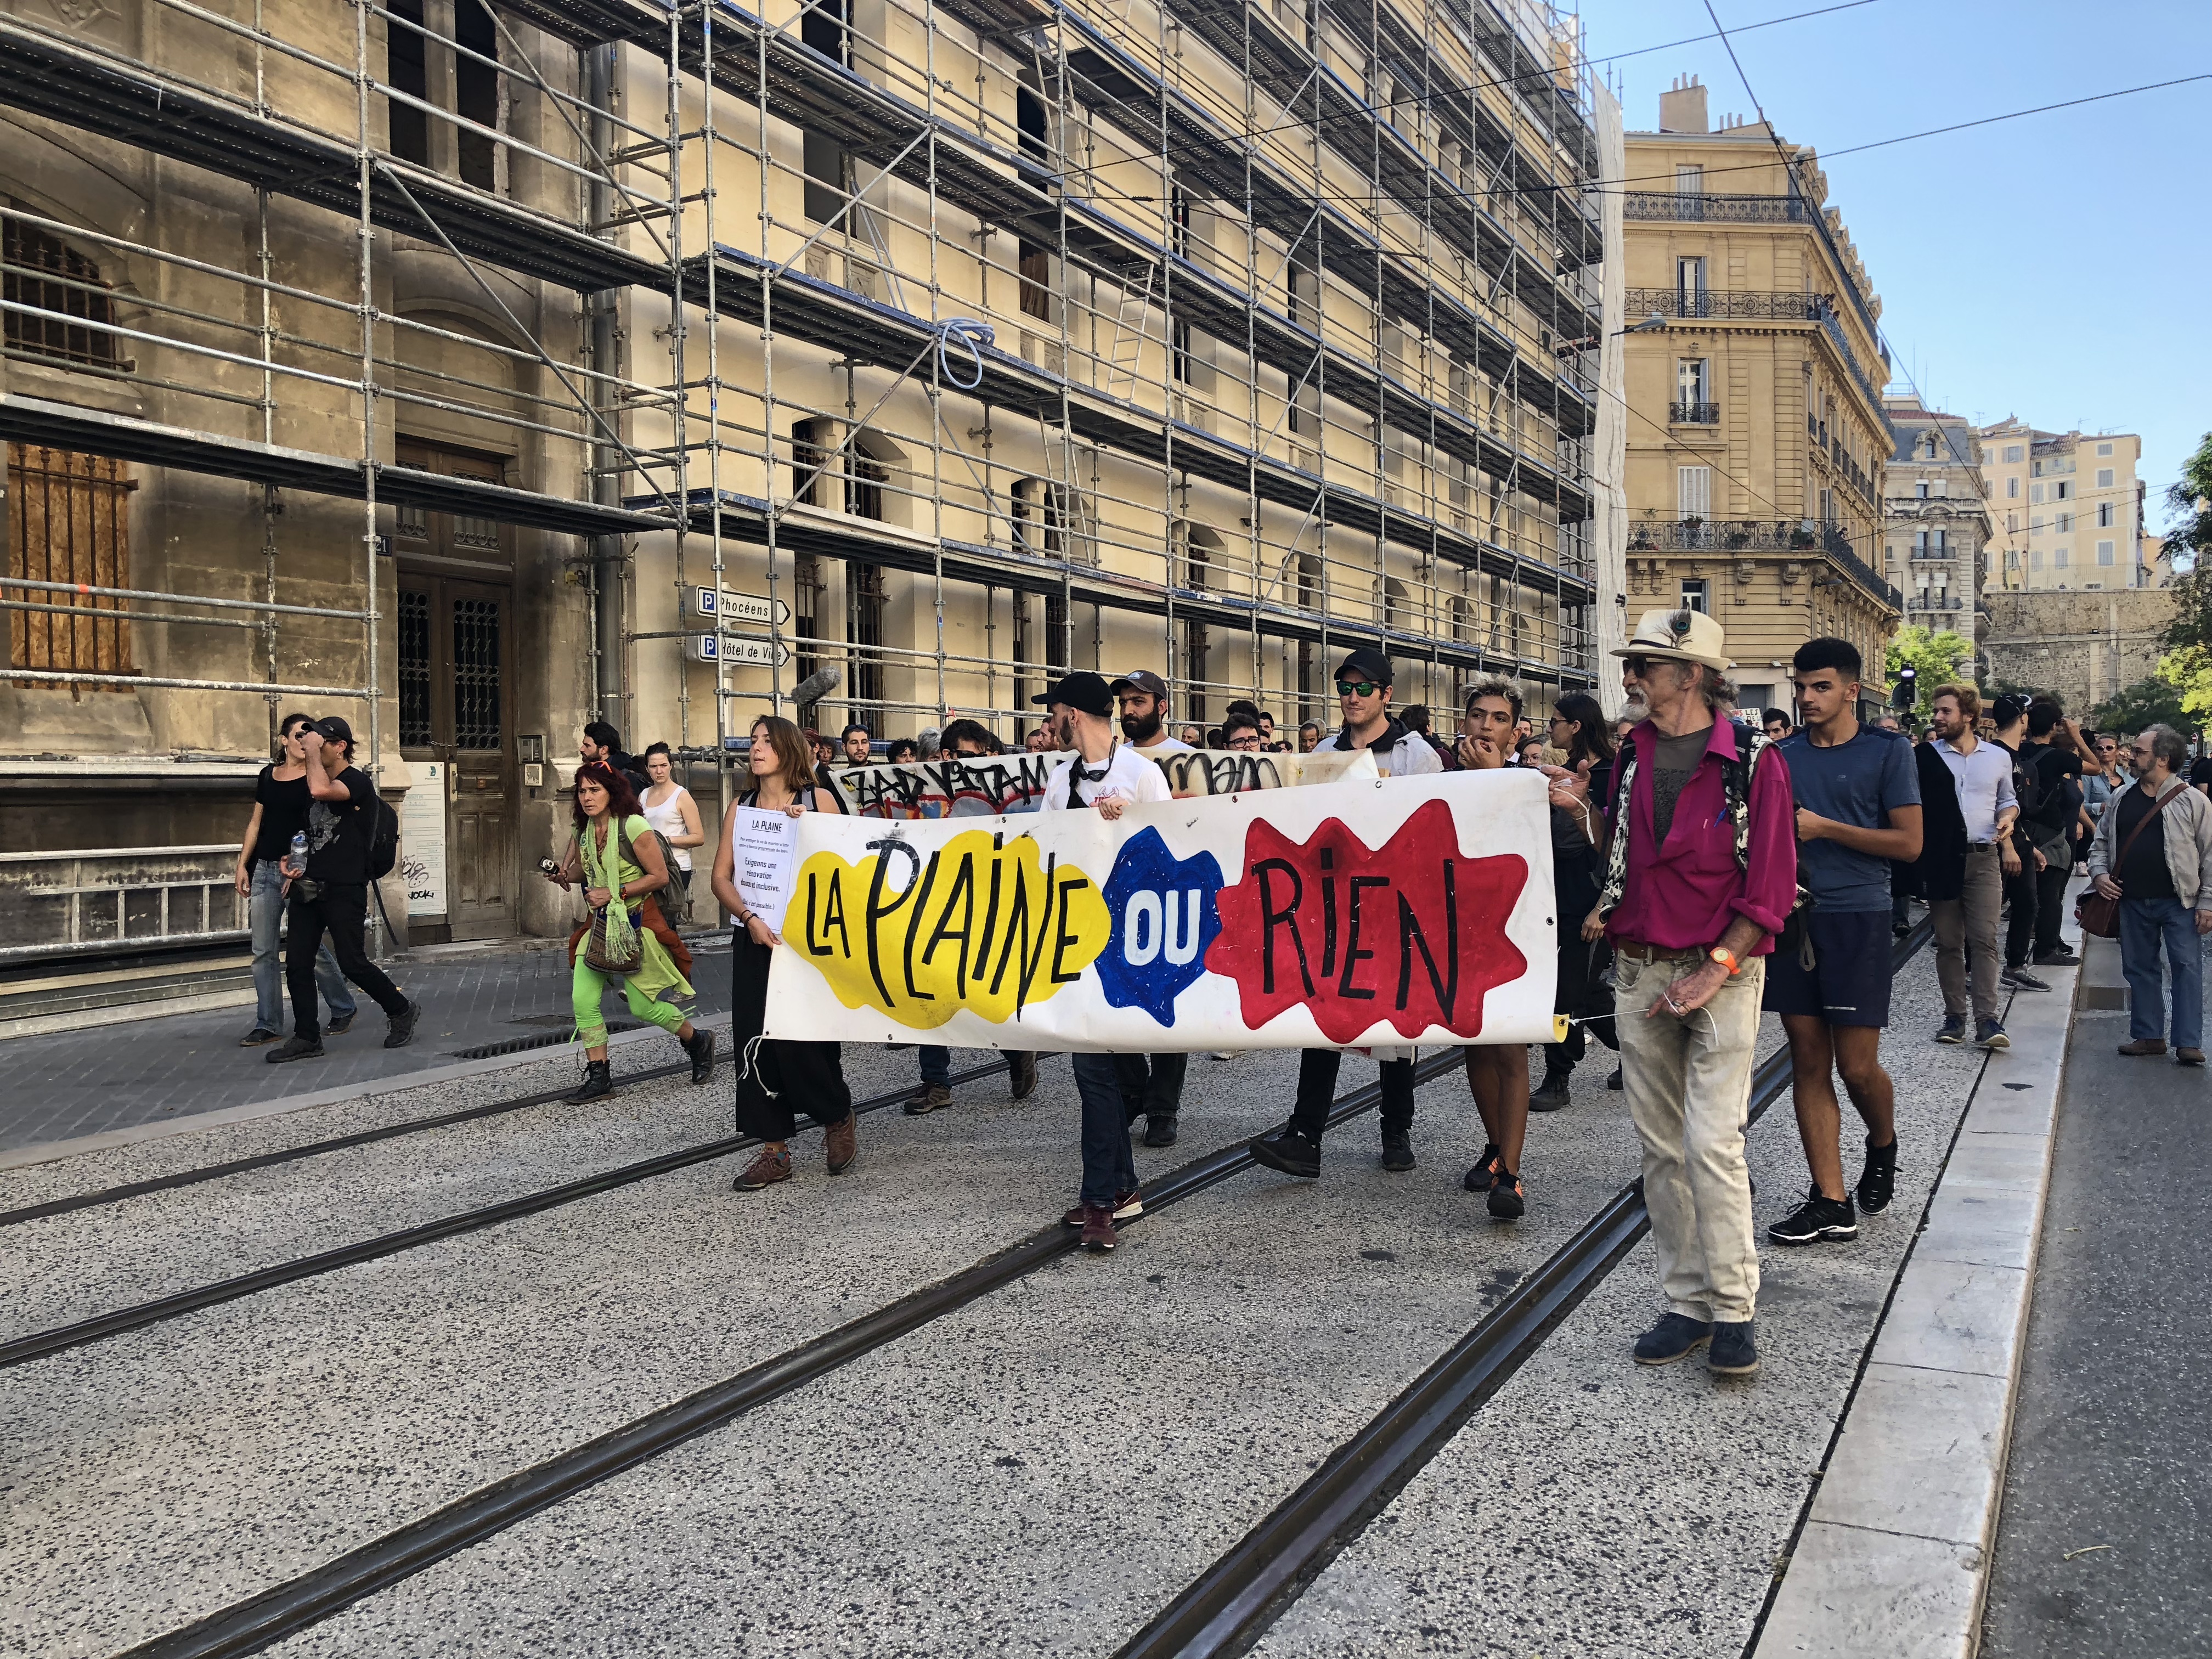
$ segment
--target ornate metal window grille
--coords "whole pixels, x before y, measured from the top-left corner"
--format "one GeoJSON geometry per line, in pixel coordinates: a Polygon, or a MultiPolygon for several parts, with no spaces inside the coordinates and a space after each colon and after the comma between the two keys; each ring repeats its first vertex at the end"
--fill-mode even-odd
{"type": "Polygon", "coordinates": [[[504,746],[501,690],[501,607],[497,600],[471,598],[453,600],[452,670],[454,680],[454,745],[462,750],[498,750],[504,746]]]}

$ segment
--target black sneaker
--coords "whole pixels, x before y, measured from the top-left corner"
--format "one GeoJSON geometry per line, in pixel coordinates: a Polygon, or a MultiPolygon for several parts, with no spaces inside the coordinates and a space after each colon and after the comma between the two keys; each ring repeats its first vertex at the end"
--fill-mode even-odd
{"type": "Polygon", "coordinates": [[[1893,1199],[1897,1147],[1894,1138],[1887,1146],[1876,1147],[1869,1140],[1867,1144],[1867,1159],[1855,1192],[1858,1208],[1866,1214],[1876,1214],[1886,1209],[1893,1199]]]}
{"type": "Polygon", "coordinates": [[[1707,1344],[1715,1328],[1708,1323],[1671,1311],[1662,1316],[1655,1328],[1638,1336],[1633,1352],[1637,1363],[1654,1366],[1674,1363],[1707,1344]]]}
{"type": "Polygon", "coordinates": [[[1402,1131],[1384,1132],[1382,1142],[1382,1166],[1386,1171],[1402,1172],[1415,1169],[1415,1160],[1408,1133],[1402,1131]]]}
{"type": "Polygon", "coordinates": [[[1936,1042],[1954,1045],[1965,1043],[1967,1040],[1966,1018],[1962,1015],[1947,1015],[1935,1038],[1936,1042]]]}
{"type": "Polygon", "coordinates": [[[903,1112],[909,1115],[922,1115],[953,1104],[953,1094],[949,1085],[942,1084],[925,1084],[918,1086],[903,1103],[903,1112]]]}
{"type": "Polygon", "coordinates": [[[1147,1115],[1146,1127],[1141,1142],[1145,1146],[1154,1148],[1165,1148],[1176,1145],[1178,1139],[1177,1115],[1172,1113],[1155,1113],[1147,1115]]]}
{"type": "Polygon", "coordinates": [[[324,1057],[325,1051],[319,1039],[308,1039],[295,1035],[286,1039],[281,1046],[269,1052],[264,1057],[268,1063],[277,1064],[310,1058],[324,1057]]]}
{"type": "Polygon", "coordinates": [[[2080,957],[2070,948],[2062,945],[2047,951],[2038,951],[2030,958],[2033,965],[2042,967],[2070,968],[2079,966],[2080,957]]]}
{"type": "Polygon", "coordinates": [[[1623,1068],[1617,1065],[1607,1079],[1606,1088],[1611,1091],[1625,1091],[1625,1077],[1623,1068]]]}
{"type": "Polygon", "coordinates": [[[1993,1018],[1978,1022],[1976,1044],[1984,1049],[1994,1050],[2009,1049],[2009,1038],[2002,1022],[1993,1018]]]}
{"type": "Polygon", "coordinates": [[[2049,983],[2030,972],[2025,964],[2005,967],[2000,976],[2001,984],[2014,989],[2038,992],[2048,992],[2051,988],[2049,983]]]}
{"type": "Polygon", "coordinates": [[[345,1035],[350,1029],[357,1016],[357,1011],[343,1016],[333,1015],[324,1027],[324,1034],[327,1036],[345,1035]]]}
{"type": "Polygon", "coordinates": [[[281,1042],[283,1038],[281,1032],[265,1028],[256,1027],[240,1040],[239,1046],[246,1048],[258,1048],[281,1042]]]}
{"type": "Polygon", "coordinates": [[[1471,1192],[1487,1192],[1494,1183],[1501,1161],[1500,1149],[1493,1143],[1486,1143],[1476,1164],[1471,1168],[1463,1179],[1463,1189],[1471,1192]]]}
{"type": "Polygon", "coordinates": [[[1018,1103],[1024,1100],[1035,1091],[1038,1079],[1037,1056],[1033,1051],[1018,1050],[1008,1053],[1008,1066],[1012,1098],[1018,1103]]]}
{"type": "Polygon", "coordinates": [[[1522,1185],[1516,1174],[1504,1167],[1501,1158],[1488,1194],[1487,1210],[1493,1218],[1502,1219],[1519,1219],[1525,1214],[1525,1203],[1522,1185]]]}
{"type": "Polygon", "coordinates": [[[1759,1360],[1755,1344],[1753,1322],[1717,1322],[1712,1327],[1707,1360],[1709,1370],[1720,1375],[1748,1376],[1759,1370],[1759,1360]]]}
{"type": "Polygon", "coordinates": [[[714,1063],[715,1036],[712,1030],[696,1027],[693,1037],[683,1043],[691,1065],[690,1081],[695,1085],[702,1085],[709,1081],[714,1063]]]}
{"type": "Polygon", "coordinates": [[[411,1041],[414,1028],[422,1012],[422,1005],[418,1001],[411,1000],[401,1013],[390,1017],[387,1031],[382,1045],[388,1049],[407,1046],[411,1041]]]}
{"type": "Polygon", "coordinates": [[[1571,1103],[1570,1086],[1571,1067],[1561,1067],[1547,1061],[1544,1076],[1539,1086],[1530,1093],[1528,1109],[1533,1112],[1547,1112],[1560,1109],[1571,1103]]]}
{"type": "Polygon", "coordinates": [[[1305,1179],[1316,1179],[1321,1172],[1319,1146],[1288,1124],[1273,1134],[1249,1141],[1249,1149],[1257,1163],[1282,1173],[1305,1179]]]}
{"type": "Polygon", "coordinates": [[[1833,1201],[1822,1196],[1816,1187],[1810,1190],[1806,1202],[1791,1215],[1768,1226],[1767,1237],[1778,1244],[1795,1246],[1855,1239],[1859,1228],[1850,1198],[1833,1201]]]}

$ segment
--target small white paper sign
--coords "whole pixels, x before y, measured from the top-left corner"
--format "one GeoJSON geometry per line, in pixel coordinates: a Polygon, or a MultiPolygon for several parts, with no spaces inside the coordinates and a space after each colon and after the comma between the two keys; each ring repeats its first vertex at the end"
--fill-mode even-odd
{"type": "Polygon", "coordinates": [[[738,890],[749,908],[780,935],[790,896],[798,821],[781,810],[733,807],[732,830],[734,872],[738,890]]]}

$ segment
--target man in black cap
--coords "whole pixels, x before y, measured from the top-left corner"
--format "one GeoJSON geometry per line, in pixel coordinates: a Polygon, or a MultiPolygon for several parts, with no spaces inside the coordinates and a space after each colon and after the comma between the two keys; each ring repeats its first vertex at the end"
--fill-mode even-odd
{"type": "Polygon", "coordinates": [[[311,799],[307,830],[308,847],[304,870],[286,869],[290,879],[287,921],[286,978],[294,1012],[295,1034],[265,1057],[273,1064],[323,1055],[313,965],[325,933],[344,977],[372,996],[388,1015],[387,1048],[407,1045],[420,1011],[366,955],[365,939],[371,844],[380,814],[374,784],[353,763],[354,736],[347,721],[336,716],[322,719],[301,734],[311,799]]]}
{"type": "MultiPolygon", "coordinates": [[[[1426,742],[1389,713],[1392,672],[1386,655],[1363,647],[1347,656],[1334,678],[1345,721],[1340,730],[1319,752],[1370,749],[1382,773],[1400,777],[1443,771],[1442,760],[1426,742]]],[[[1312,1180],[1320,1175],[1320,1146],[1340,1066],[1341,1052],[1330,1048],[1303,1050],[1294,1112],[1289,1123],[1273,1133],[1254,1140],[1249,1146],[1256,1161],[1288,1175],[1312,1180]]],[[[1394,1171],[1411,1170],[1415,1163],[1409,1137],[1414,1107],[1414,1063],[1409,1051],[1406,1057],[1381,1060],[1382,1168],[1394,1171]]]]}
{"type": "MultiPolygon", "coordinates": [[[[1130,1054],[1115,1056],[1118,1078],[1130,1122],[1142,1115],[1146,1121],[1144,1145],[1159,1149],[1176,1144],[1180,1095],[1185,1080],[1188,1055],[1176,1053],[1146,1055],[1130,1054]]],[[[1121,734],[1129,745],[1150,762],[1174,754],[1192,752],[1190,745],[1166,733],[1169,690],[1160,675],[1139,669],[1115,678],[1109,687],[1118,701],[1121,734]]]]}
{"type": "MultiPolygon", "coordinates": [[[[1107,682],[1095,672],[1070,673],[1033,701],[1048,708],[1046,725],[1057,748],[1074,752],[1054,769],[1042,802],[1044,811],[1094,807],[1109,822],[1118,818],[1127,804],[1168,801],[1171,795],[1161,769],[1116,738],[1111,721],[1115,703],[1107,682]]],[[[1083,1178],[1079,1205],[1065,1217],[1068,1225],[1080,1229],[1084,1249],[1109,1252],[1116,1247],[1115,1223],[1143,1213],[1115,1054],[1075,1053],[1070,1058],[1082,1105],[1083,1178]]]]}

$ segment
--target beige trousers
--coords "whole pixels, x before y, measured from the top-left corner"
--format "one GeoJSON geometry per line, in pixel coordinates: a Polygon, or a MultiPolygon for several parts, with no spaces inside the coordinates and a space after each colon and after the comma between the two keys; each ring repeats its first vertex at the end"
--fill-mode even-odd
{"type": "Polygon", "coordinates": [[[1744,1133],[1764,978],[1764,958],[1753,958],[1704,1006],[1681,1017],[1645,1014],[1667,986],[1703,960],[1702,951],[1660,954],[1645,963],[1622,953],[1616,957],[1616,1024],[1629,1108],[1642,1141],[1644,1191],[1664,1294],[1672,1310],[1701,1321],[1741,1322],[1753,1320],[1759,1277],[1744,1133]]]}
{"type": "Polygon", "coordinates": [[[1931,902],[1939,981],[1947,1016],[1966,1016],[1969,1011],[1969,964],[1971,960],[1972,1012],[1977,1021],[1997,1018],[2001,962],[1997,933],[2002,905],[2002,880],[2000,848],[1991,844],[1970,846],[1966,852],[1961,898],[1931,902]]]}

